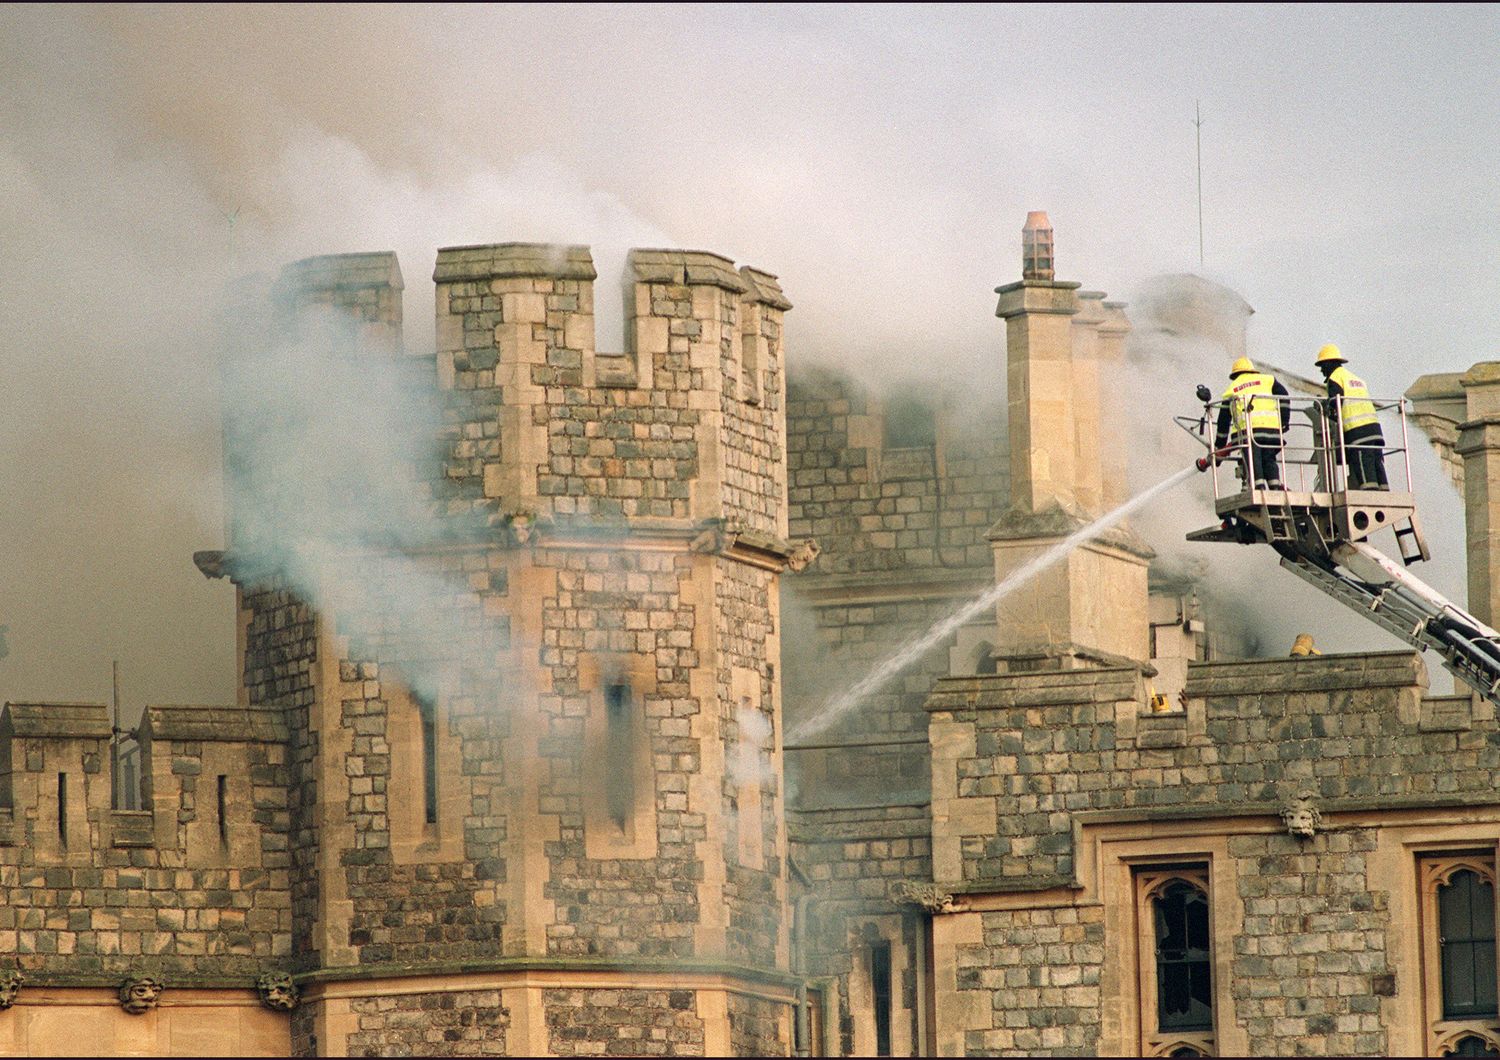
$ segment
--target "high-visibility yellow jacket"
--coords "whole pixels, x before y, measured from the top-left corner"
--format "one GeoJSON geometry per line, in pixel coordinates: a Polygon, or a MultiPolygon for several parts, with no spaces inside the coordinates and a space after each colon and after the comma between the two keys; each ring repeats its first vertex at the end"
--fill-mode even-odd
{"type": "Polygon", "coordinates": [[[1277,386],[1275,378],[1268,373],[1248,372],[1234,377],[1222,397],[1231,413],[1233,434],[1242,437],[1248,429],[1253,431],[1266,430],[1279,430],[1283,428],[1283,417],[1274,393],[1277,386]]]}
{"type": "Polygon", "coordinates": [[[1377,423],[1378,418],[1374,404],[1369,399],[1369,392],[1364,381],[1350,372],[1346,366],[1340,364],[1328,376],[1328,396],[1341,398],[1340,405],[1341,429],[1346,433],[1355,429],[1377,423]]]}

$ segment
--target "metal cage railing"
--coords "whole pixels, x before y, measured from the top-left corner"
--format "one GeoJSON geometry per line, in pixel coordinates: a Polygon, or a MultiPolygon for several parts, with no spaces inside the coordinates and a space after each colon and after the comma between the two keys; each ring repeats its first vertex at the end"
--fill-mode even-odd
{"type": "MultiPolygon", "coordinates": [[[[1264,465],[1267,452],[1273,453],[1281,492],[1332,495],[1351,490],[1350,468],[1365,463],[1367,457],[1377,457],[1386,474],[1388,491],[1410,493],[1412,489],[1406,400],[1370,400],[1382,429],[1380,438],[1349,440],[1341,428],[1343,398],[1326,399],[1261,395],[1255,399],[1257,403],[1275,401],[1279,417],[1284,409],[1290,416],[1287,429],[1235,432],[1211,454],[1215,502],[1254,491],[1279,489],[1257,481],[1256,468],[1264,465]],[[1394,438],[1386,435],[1386,425],[1397,427],[1394,438]]],[[[1221,410],[1228,408],[1231,425],[1237,420],[1230,400],[1207,402],[1196,432],[1204,436],[1215,430],[1221,410]]],[[[1355,487],[1364,485],[1362,477],[1354,480],[1355,487]]]]}

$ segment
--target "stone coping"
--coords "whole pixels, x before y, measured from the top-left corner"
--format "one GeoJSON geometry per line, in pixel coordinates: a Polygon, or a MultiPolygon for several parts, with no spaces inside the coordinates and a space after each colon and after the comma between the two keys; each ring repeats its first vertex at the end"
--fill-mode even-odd
{"type": "MultiPolygon", "coordinates": [[[[986,533],[986,539],[993,542],[1035,541],[1040,544],[1064,539],[1088,525],[1091,520],[1057,506],[1038,512],[1031,512],[1013,507],[1001,515],[986,533]]],[[[1144,559],[1154,559],[1156,554],[1145,541],[1126,527],[1117,525],[1103,530],[1078,546],[1110,547],[1144,559]]]]}
{"type": "Polygon", "coordinates": [[[1463,401],[1465,397],[1462,381],[1466,374],[1462,372],[1424,374],[1417,378],[1406,391],[1404,396],[1414,402],[1436,400],[1463,401]]]}
{"type": "Polygon", "coordinates": [[[289,731],[274,711],[264,708],[211,705],[147,705],[141,727],[142,738],[196,742],[246,742],[281,743],[289,740],[289,731]]]}
{"type": "Polygon", "coordinates": [[[1004,709],[1015,707],[1137,700],[1143,671],[1139,665],[1127,667],[1122,666],[939,678],[925,704],[927,711],[952,711],[1004,709]]]}
{"type": "Polygon", "coordinates": [[[936,884],[941,890],[953,895],[1009,894],[1051,890],[1061,888],[1080,891],[1081,886],[1072,876],[1060,874],[1038,876],[1006,877],[984,880],[945,882],[936,884]]]}
{"type": "Polygon", "coordinates": [[[1195,697],[1374,688],[1379,687],[1427,687],[1426,668],[1418,652],[1398,651],[1332,654],[1237,661],[1189,662],[1185,690],[1189,698],[1195,697]]]}
{"type": "Polygon", "coordinates": [[[637,283],[655,283],[682,286],[714,286],[739,294],[751,293],[753,287],[736,269],[732,260],[710,252],[673,249],[639,248],[630,250],[627,267],[637,283]]]}
{"type": "MultiPolygon", "coordinates": [[[[1233,661],[1189,662],[1185,691],[1189,698],[1399,687],[1427,687],[1426,668],[1419,655],[1411,650],[1233,661]]],[[[926,710],[956,711],[1131,700],[1137,698],[1137,681],[1144,663],[1087,668],[941,678],[936,681],[926,703],[926,710]]]]}
{"type": "Polygon", "coordinates": [[[749,293],[754,296],[753,300],[782,311],[790,310],[793,306],[785,296],[776,276],[750,266],[742,266],[739,270],[739,274],[749,288],[749,293]]]}
{"type": "Polygon", "coordinates": [[[434,281],[439,283],[514,277],[525,277],[594,281],[597,275],[588,246],[513,242],[496,244],[458,246],[439,249],[433,276],[434,281]]]}
{"type": "MultiPolygon", "coordinates": [[[[259,973],[246,975],[222,975],[195,973],[179,973],[161,969],[151,958],[137,955],[133,959],[139,962],[137,967],[118,972],[67,972],[23,967],[19,969],[26,976],[22,991],[22,997],[28,991],[40,988],[105,988],[115,991],[128,979],[139,976],[158,978],[165,983],[164,990],[248,990],[254,994],[259,973]]],[[[276,965],[267,965],[262,971],[282,971],[286,969],[276,965]]]]}
{"type": "MultiPolygon", "coordinates": [[[[1088,810],[1074,811],[1071,816],[1076,825],[1147,823],[1154,822],[1207,820],[1250,817],[1280,817],[1285,802],[1262,801],[1227,805],[1218,803],[1193,806],[1139,807],[1124,809],[1088,810]]],[[[1322,814],[1490,807],[1500,807],[1500,793],[1439,793],[1390,796],[1357,796],[1333,798],[1315,797],[1316,806],[1322,814]]],[[[1289,791],[1309,782],[1289,782],[1285,783],[1289,791]]]]}
{"type": "MultiPolygon", "coordinates": [[[[701,549],[744,559],[760,556],[783,565],[795,549],[792,543],[778,536],[719,518],[704,519],[549,515],[535,519],[532,534],[524,545],[515,541],[508,526],[471,526],[467,534],[462,524],[452,527],[446,534],[422,545],[404,546],[395,541],[385,548],[366,542],[348,547],[349,554],[377,556],[393,554],[414,556],[469,550],[564,547],[599,547],[626,540],[635,542],[664,541],[690,545],[708,530],[718,534],[717,548],[701,549]]],[[[278,577],[281,571],[253,550],[200,550],[193,553],[193,563],[207,579],[227,578],[239,584],[278,577]]]]}
{"type": "Polygon", "coordinates": [[[102,704],[69,702],[41,703],[7,702],[0,716],[0,733],[32,738],[82,738],[109,739],[113,731],[108,707],[102,704]]]}
{"type": "Polygon", "coordinates": [[[293,290],[388,288],[404,290],[404,282],[395,251],[349,253],[317,256],[298,260],[283,267],[277,280],[280,285],[293,290]]]}
{"type": "Polygon", "coordinates": [[[1037,279],[1022,279],[995,288],[993,293],[1002,294],[1029,288],[1046,289],[1057,289],[1075,291],[1081,288],[1081,282],[1073,281],[1045,280],[1037,279]]]}
{"type": "MultiPolygon", "coordinates": [[[[793,988],[802,983],[802,978],[787,972],[734,963],[689,959],[595,959],[526,957],[483,960],[387,963],[291,972],[298,985],[355,981],[455,975],[508,974],[534,972],[577,973],[636,973],[717,976],[735,980],[793,988]]],[[[157,975],[165,981],[165,989],[255,989],[258,974],[225,975],[178,972],[164,969],[150,957],[138,956],[137,967],[125,972],[64,972],[41,969],[21,968],[26,977],[25,990],[40,987],[105,987],[113,990],[133,975],[157,975]]],[[[290,971],[284,964],[266,963],[260,972],[290,971]]]]}
{"type": "Polygon", "coordinates": [[[994,569],[992,561],[981,565],[958,568],[914,568],[908,570],[832,573],[819,572],[810,568],[798,574],[795,587],[798,594],[831,593],[841,591],[868,589],[876,590],[882,598],[918,594],[927,597],[938,595],[950,596],[981,592],[994,584],[994,569]]]}
{"type": "Polygon", "coordinates": [[[783,751],[803,751],[861,749],[918,745],[925,745],[930,741],[926,732],[901,735],[876,736],[864,738],[852,737],[848,739],[829,739],[823,742],[792,744],[783,744],[783,751]]]}
{"type": "Polygon", "coordinates": [[[788,972],[735,963],[687,958],[667,959],[645,958],[569,958],[519,957],[469,961],[399,962],[317,969],[293,974],[299,985],[420,976],[523,973],[531,972],[588,973],[633,973],[717,976],[751,982],[795,988],[803,979],[788,972]]]}

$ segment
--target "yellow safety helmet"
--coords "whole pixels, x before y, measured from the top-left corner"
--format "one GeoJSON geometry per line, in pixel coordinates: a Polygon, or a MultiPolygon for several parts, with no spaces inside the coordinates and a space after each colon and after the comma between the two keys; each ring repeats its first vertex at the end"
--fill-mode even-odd
{"type": "Polygon", "coordinates": [[[1338,347],[1333,344],[1326,344],[1319,350],[1314,365],[1334,364],[1345,363],[1347,359],[1342,354],[1338,347]]]}
{"type": "Polygon", "coordinates": [[[1247,357],[1241,356],[1233,363],[1229,374],[1231,379],[1239,374],[1256,371],[1253,362],[1247,357]]]}

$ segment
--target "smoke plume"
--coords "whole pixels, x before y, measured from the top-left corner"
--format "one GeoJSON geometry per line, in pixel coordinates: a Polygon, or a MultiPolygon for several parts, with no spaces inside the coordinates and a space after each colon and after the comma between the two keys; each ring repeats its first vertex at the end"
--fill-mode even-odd
{"type": "MultiPolygon", "coordinates": [[[[1197,259],[1190,101],[1202,95],[1208,258],[1261,308],[1272,360],[1305,339],[1345,344],[1384,394],[1403,391],[1414,370],[1461,370],[1500,344],[1491,238],[1500,209],[1481,193],[1495,164],[1489,95],[1472,91],[1493,69],[1494,9],[1205,9],[703,8],[691,17],[654,7],[11,6],[0,9],[0,365],[0,622],[10,625],[12,654],[0,662],[0,698],[104,699],[118,657],[128,716],[145,701],[228,701],[234,696],[232,590],[198,575],[188,555],[224,543],[219,353],[212,321],[221,292],[239,276],[315,254],[394,248],[406,269],[407,348],[431,349],[431,266],[437,246],[522,239],[592,244],[599,265],[600,347],[619,344],[615,278],[625,247],[663,244],[711,249],[781,274],[793,302],[786,342],[793,371],[814,363],[961,392],[1004,355],[991,289],[1016,275],[1018,229],[1028,209],[1047,208],[1058,226],[1059,274],[1126,296],[1138,278],[1197,259]],[[1368,92],[1368,70],[1393,70],[1394,97],[1368,92]],[[1251,43],[1273,34],[1281,44],[1271,60],[1251,43]]],[[[1429,520],[1439,555],[1461,553],[1461,539],[1441,519],[1429,520]]]]}

